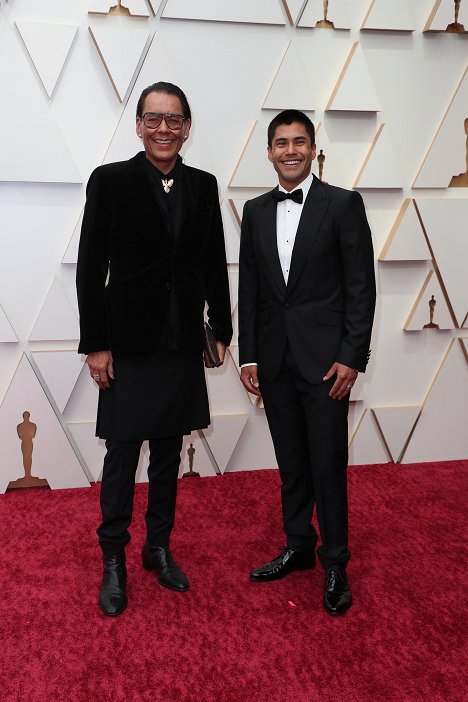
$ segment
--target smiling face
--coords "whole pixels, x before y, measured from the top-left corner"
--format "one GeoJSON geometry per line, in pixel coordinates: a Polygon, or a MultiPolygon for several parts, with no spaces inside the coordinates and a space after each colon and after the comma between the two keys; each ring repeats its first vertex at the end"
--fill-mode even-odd
{"type": "Polygon", "coordinates": [[[311,140],[304,125],[298,122],[294,122],[290,125],[282,124],[277,127],[272,139],[272,145],[268,147],[268,157],[278,175],[280,184],[285,190],[290,191],[297,187],[310,173],[312,162],[316,154],[316,146],[311,144],[311,140]]]}
{"type": "MultiPolygon", "coordinates": [[[[142,118],[136,117],[136,129],[137,135],[141,135],[146,156],[151,163],[163,173],[167,174],[174,168],[178,154],[190,130],[190,120],[185,120],[181,128],[175,130],[169,129],[164,119],[155,130],[145,126],[142,118]]],[[[178,114],[183,115],[181,102],[177,96],[158,92],[150,92],[144,102],[142,114],[149,112],[178,114]]]]}

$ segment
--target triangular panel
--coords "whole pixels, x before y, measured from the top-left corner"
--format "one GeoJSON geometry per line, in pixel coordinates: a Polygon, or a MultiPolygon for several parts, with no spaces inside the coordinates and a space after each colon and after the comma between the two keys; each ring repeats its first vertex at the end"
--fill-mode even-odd
{"type": "Polygon", "coordinates": [[[202,432],[194,431],[188,436],[184,436],[183,444],[181,452],[181,461],[179,477],[187,479],[195,479],[186,475],[191,469],[202,477],[216,475],[216,471],[213,465],[212,459],[207,452],[201,433],[202,432]],[[194,453],[191,452],[194,448],[194,453]]]}
{"type": "Polygon", "coordinates": [[[423,329],[427,329],[430,331],[434,329],[454,329],[454,324],[446,300],[439,282],[433,271],[429,271],[421,290],[404,326],[405,331],[414,331],[423,329]]]}
{"type": "Polygon", "coordinates": [[[84,359],[74,351],[65,350],[67,351],[40,351],[31,353],[33,360],[37,365],[38,369],[55,401],[60,412],[63,412],[77,381],[83,366],[84,359]]]}
{"type": "Polygon", "coordinates": [[[467,143],[468,129],[468,114],[467,110],[468,100],[468,70],[466,68],[426,156],[416,176],[413,187],[418,188],[435,188],[458,187],[458,183],[463,187],[468,187],[468,147],[467,143]],[[465,174],[467,178],[461,183],[461,177],[465,174]]]}
{"type": "Polygon", "coordinates": [[[433,31],[437,32],[446,31],[457,33],[466,33],[468,30],[468,9],[466,2],[456,3],[452,0],[436,0],[423,31],[428,32],[433,31]],[[456,6],[458,3],[458,16],[456,16],[456,6]]]}
{"type": "Polygon", "coordinates": [[[225,199],[221,203],[221,210],[224,228],[226,251],[227,264],[237,264],[239,260],[240,230],[238,221],[234,211],[229,201],[225,199]]]}
{"type": "Polygon", "coordinates": [[[388,462],[391,458],[384,443],[371,412],[366,410],[352,438],[349,448],[349,465],[362,465],[388,462]]]}
{"type": "Polygon", "coordinates": [[[308,0],[282,0],[283,5],[287,15],[289,21],[292,26],[296,25],[300,19],[304,9],[307,4],[308,0]]]}
{"type": "Polygon", "coordinates": [[[417,406],[391,406],[387,407],[375,407],[371,409],[385,444],[393,462],[399,462],[409,436],[419,415],[421,408],[417,406]]]}
{"type": "Polygon", "coordinates": [[[213,416],[212,421],[210,426],[202,432],[215,459],[221,473],[224,473],[229,461],[246,423],[248,418],[248,413],[243,414],[220,416],[213,416]]]}
{"type": "Polygon", "coordinates": [[[146,27],[120,27],[94,26],[88,28],[114,88],[120,101],[123,101],[131,86],[138,68],[146,51],[151,34],[146,27]]]}
{"type": "Polygon", "coordinates": [[[48,99],[36,76],[32,71],[24,51],[20,45],[21,39],[10,32],[3,32],[0,44],[0,66],[14,66],[14,70],[2,70],[0,82],[1,103],[0,116],[0,181],[70,182],[79,184],[82,179],[53,117],[48,99]],[[31,112],[34,116],[34,128],[31,128],[31,112]],[[12,115],[14,115],[14,128],[12,128],[12,115]]]}
{"type": "Polygon", "coordinates": [[[19,437],[17,428],[24,420],[24,413],[29,412],[29,421],[37,426],[32,443],[32,475],[46,479],[51,489],[78,487],[87,487],[89,483],[51,406],[26,356],[23,354],[0,408],[0,444],[3,448],[0,463],[0,492],[4,492],[9,482],[25,476],[22,452],[22,441],[19,437]]]}
{"type": "Polygon", "coordinates": [[[77,263],[79,244],[84,210],[82,210],[79,217],[71,238],[68,245],[65,253],[62,259],[62,263],[71,264],[75,264],[77,263]]]}
{"type": "Polygon", "coordinates": [[[428,260],[432,258],[414,205],[414,200],[408,198],[404,202],[390,232],[383,248],[379,256],[379,261],[416,260],[428,260]]]}
{"type": "MultiPolygon", "coordinates": [[[[127,159],[134,154],[137,148],[141,148],[141,144],[135,133],[135,106],[139,96],[144,88],[160,79],[179,85],[183,83],[183,75],[177,74],[168,58],[167,54],[162,45],[160,35],[156,36],[152,41],[133,88],[104,159],[104,163],[108,163],[127,159]],[[157,67],[157,71],[155,75],[155,67],[157,67]]],[[[183,147],[181,152],[184,162],[199,168],[212,172],[216,170],[213,166],[210,155],[210,150],[204,142],[199,126],[195,137],[190,136],[188,141],[183,147]]]]}
{"type": "Polygon", "coordinates": [[[56,277],[53,282],[31,333],[29,339],[33,341],[50,340],[75,340],[79,339],[79,330],[78,321],[75,312],[68,299],[58,278],[56,277]]]}
{"type": "Polygon", "coordinates": [[[299,27],[311,27],[335,29],[350,29],[351,25],[346,4],[343,0],[334,0],[329,4],[329,8],[326,17],[324,11],[324,4],[323,0],[308,0],[298,24],[299,27]]]}
{"type": "Polygon", "coordinates": [[[449,199],[418,199],[417,203],[432,250],[434,258],[441,276],[449,301],[459,325],[463,323],[468,311],[468,294],[467,273],[468,251],[468,198],[451,198],[449,199]]]}
{"type": "Polygon", "coordinates": [[[15,22],[28,52],[44,86],[49,97],[51,97],[72,45],[77,31],[77,26],[33,22],[17,21],[15,22]]]}
{"type": "Polygon", "coordinates": [[[415,31],[415,24],[411,9],[408,0],[378,0],[373,0],[361,26],[362,29],[377,30],[410,31],[415,31]]]}
{"type": "Polygon", "coordinates": [[[263,188],[267,189],[275,187],[277,183],[277,177],[272,165],[267,156],[267,124],[262,122],[256,121],[253,126],[241,155],[229,183],[229,187],[248,187],[263,188]]]}
{"type": "Polygon", "coordinates": [[[289,109],[293,104],[296,109],[306,111],[312,111],[316,109],[304,70],[293,44],[291,41],[287,47],[262,107],[266,109],[280,110],[289,109]]]}
{"type": "Polygon", "coordinates": [[[459,344],[453,340],[431,385],[423,405],[421,414],[403,458],[403,463],[442,461],[464,459],[468,456],[468,394],[466,390],[468,383],[468,367],[459,344]]]}
{"type": "Polygon", "coordinates": [[[375,89],[364,54],[359,42],[355,42],[352,47],[325,109],[327,110],[376,112],[381,110],[380,102],[375,89]]]}
{"type": "Polygon", "coordinates": [[[286,23],[279,3],[267,0],[225,0],[221,2],[217,0],[168,0],[161,16],[165,18],[200,20],[233,22],[252,23],[260,23],[282,25],[286,23]]]}
{"type": "Polygon", "coordinates": [[[353,187],[361,189],[369,188],[382,189],[402,189],[404,186],[404,180],[402,175],[401,168],[392,144],[388,130],[384,129],[385,125],[381,124],[363,164],[358,174],[353,187]]]}
{"type": "Polygon", "coordinates": [[[139,17],[150,17],[145,1],[146,0],[121,0],[119,9],[119,0],[90,0],[88,11],[91,14],[117,14],[139,17]]]}
{"type": "Polygon", "coordinates": [[[10,322],[7,317],[5,312],[0,304],[0,342],[17,342],[18,338],[10,322]]]}
{"type": "Polygon", "coordinates": [[[95,431],[96,426],[94,421],[89,422],[73,423],[68,424],[69,429],[84,460],[94,480],[98,482],[101,478],[104,458],[106,453],[106,449],[104,440],[96,438],[95,431]]]}
{"type": "Polygon", "coordinates": [[[229,199],[229,202],[232,208],[240,228],[242,221],[243,211],[245,204],[248,200],[240,199],[229,199]]]}
{"type": "Polygon", "coordinates": [[[320,177],[320,160],[323,155],[321,180],[328,183],[341,187],[347,187],[348,184],[344,178],[341,168],[341,160],[334,146],[331,142],[323,123],[319,123],[316,127],[316,141],[317,155],[312,164],[312,172],[318,177],[320,177]]]}

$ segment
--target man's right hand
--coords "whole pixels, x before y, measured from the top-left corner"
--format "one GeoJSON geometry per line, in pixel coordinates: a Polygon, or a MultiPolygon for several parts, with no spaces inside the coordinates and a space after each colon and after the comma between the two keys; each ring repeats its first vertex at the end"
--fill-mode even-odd
{"type": "Polygon", "coordinates": [[[110,350],[105,351],[93,352],[88,355],[86,363],[87,362],[91,376],[98,385],[100,389],[104,389],[109,388],[109,377],[114,380],[113,358],[110,350]]]}
{"type": "Polygon", "coordinates": [[[253,394],[257,396],[260,396],[258,377],[258,370],[256,365],[249,365],[241,368],[240,378],[244,386],[248,392],[253,394]]]}

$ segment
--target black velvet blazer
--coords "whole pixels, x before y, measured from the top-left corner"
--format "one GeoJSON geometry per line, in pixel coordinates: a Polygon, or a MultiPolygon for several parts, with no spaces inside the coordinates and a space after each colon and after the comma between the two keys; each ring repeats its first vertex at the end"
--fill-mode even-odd
{"type": "Polygon", "coordinates": [[[224,240],[216,178],[209,173],[187,166],[182,166],[183,188],[183,220],[179,235],[176,241],[166,228],[142,161],[141,153],[127,161],[100,166],[92,173],[88,183],[77,266],[77,286],[81,335],[78,351],[86,354],[107,349],[127,355],[147,354],[157,346],[169,315],[178,315],[171,321],[183,330],[186,345],[198,350],[203,349],[203,318],[205,303],[208,302],[208,318],[217,339],[229,345],[232,334],[230,302],[224,240]]]}

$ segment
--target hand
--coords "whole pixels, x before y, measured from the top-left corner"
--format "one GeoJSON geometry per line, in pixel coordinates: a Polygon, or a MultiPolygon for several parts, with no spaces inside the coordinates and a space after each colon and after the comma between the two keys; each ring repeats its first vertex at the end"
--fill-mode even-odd
{"type": "Polygon", "coordinates": [[[335,362],[323,379],[325,381],[329,380],[332,376],[336,375],[336,379],[330,391],[329,396],[333,399],[341,400],[350,392],[356,380],[358,374],[356,370],[345,365],[335,362]]]}
{"type": "Polygon", "coordinates": [[[216,346],[217,350],[220,360],[220,365],[222,365],[224,361],[226,349],[227,347],[224,343],[220,341],[216,341],[216,346]]]}
{"type": "Polygon", "coordinates": [[[87,357],[87,362],[91,376],[98,385],[100,389],[104,389],[109,388],[109,378],[114,379],[113,360],[111,350],[106,351],[92,352],[87,357]]]}
{"type": "Polygon", "coordinates": [[[240,379],[244,386],[248,392],[257,396],[260,396],[258,377],[258,370],[256,365],[249,365],[241,368],[240,379]]]}

